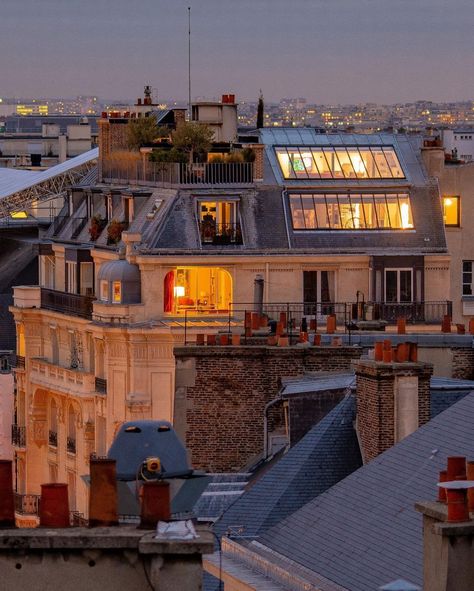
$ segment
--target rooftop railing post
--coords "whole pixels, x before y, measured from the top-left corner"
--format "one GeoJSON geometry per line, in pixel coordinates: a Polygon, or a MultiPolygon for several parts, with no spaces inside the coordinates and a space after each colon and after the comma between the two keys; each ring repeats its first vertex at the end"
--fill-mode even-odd
{"type": "Polygon", "coordinates": [[[184,321],[185,319],[184,328],[184,344],[186,347],[187,343],[187,314],[188,310],[186,308],[185,311],[185,316],[184,321]]]}

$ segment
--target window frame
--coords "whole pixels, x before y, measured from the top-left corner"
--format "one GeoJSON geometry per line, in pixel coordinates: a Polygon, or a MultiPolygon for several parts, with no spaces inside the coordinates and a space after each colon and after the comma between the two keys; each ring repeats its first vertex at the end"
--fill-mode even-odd
{"type": "Polygon", "coordinates": [[[406,180],[407,176],[399,154],[393,145],[323,145],[319,146],[297,145],[274,145],[274,152],[282,175],[285,180],[309,179],[316,180],[356,180],[360,179],[367,180],[406,180]],[[317,155],[323,155],[328,168],[329,176],[323,175],[317,163],[317,155]],[[310,173],[303,158],[303,151],[311,153],[315,171],[310,173]],[[361,171],[357,172],[354,165],[353,155],[357,153],[367,176],[361,171]],[[344,171],[340,156],[345,155],[345,159],[352,169],[352,174],[348,174],[344,171]],[[375,170],[373,175],[369,175],[369,166],[364,160],[364,153],[368,154],[375,170]],[[298,170],[294,167],[294,156],[301,161],[303,168],[298,170]],[[385,162],[386,174],[382,175],[377,157],[381,163],[385,162]],[[287,167],[280,161],[280,154],[289,159],[287,167]],[[399,169],[401,176],[395,174],[399,169]],[[390,163],[393,158],[394,163],[390,163]]]}
{"type": "Polygon", "coordinates": [[[474,296],[473,281],[473,268],[474,260],[462,260],[461,277],[462,297],[470,297],[474,296]],[[466,273],[470,275],[470,281],[465,281],[465,277],[466,273]],[[465,293],[464,288],[469,285],[470,293],[465,293]],[[470,270],[465,270],[465,265],[470,265],[470,270]]]}
{"type": "Polygon", "coordinates": [[[287,202],[292,230],[298,232],[330,231],[369,232],[383,231],[398,232],[417,231],[413,219],[411,200],[409,192],[373,192],[369,191],[345,192],[334,192],[298,191],[286,191],[287,202]],[[313,203],[314,221],[313,225],[308,223],[312,215],[305,216],[305,212],[310,211],[303,204],[313,203]],[[409,206],[407,226],[403,225],[404,216],[402,212],[401,203],[409,206]],[[397,213],[398,225],[389,209],[389,205],[394,206],[397,213]],[[324,224],[320,223],[319,216],[324,209],[326,212],[324,224]],[[371,226],[369,224],[367,214],[370,207],[372,214],[371,226]],[[355,210],[359,207],[359,217],[355,218],[355,210]],[[382,225],[382,221],[388,221],[388,225],[382,225]],[[349,217],[345,215],[349,206],[349,217]],[[382,215],[381,206],[386,215],[382,215]],[[295,222],[297,218],[301,219],[295,222]]]}
{"type": "Polygon", "coordinates": [[[460,195],[443,195],[442,197],[443,203],[442,201],[443,213],[443,222],[445,227],[458,228],[461,226],[461,222],[460,199],[460,195]],[[457,217],[456,223],[452,224],[450,223],[446,223],[445,200],[452,199],[456,204],[456,219],[457,217]]]}

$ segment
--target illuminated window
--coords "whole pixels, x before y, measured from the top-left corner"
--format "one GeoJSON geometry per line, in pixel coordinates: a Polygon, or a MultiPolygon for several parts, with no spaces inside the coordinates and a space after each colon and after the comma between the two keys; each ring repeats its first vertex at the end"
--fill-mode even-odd
{"type": "Polygon", "coordinates": [[[113,297],[112,299],[113,303],[121,303],[121,282],[119,281],[114,281],[113,284],[113,297]]]}
{"type": "Polygon", "coordinates": [[[213,267],[178,267],[166,275],[164,282],[164,312],[182,314],[187,313],[210,314],[228,311],[232,298],[232,279],[230,275],[225,269],[213,267]]]}
{"type": "Polygon", "coordinates": [[[409,197],[407,194],[373,194],[369,193],[357,194],[348,193],[340,194],[289,194],[289,202],[294,230],[371,230],[376,229],[405,230],[414,228],[409,197]]]}
{"type": "Polygon", "coordinates": [[[393,147],[353,147],[276,147],[275,150],[284,179],[310,178],[315,179],[351,179],[360,178],[379,179],[406,178],[393,147]]]}
{"type": "Polygon", "coordinates": [[[108,282],[105,280],[101,280],[100,283],[100,300],[104,301],[108,301],[108,296],[109,298],[108,291],[108,282]]]}
{"type": "Polygon", "coordinates": [[[443,212],[444,222],[445,226],[458,227],[460,226],[460,200],[459,196],[447,196],[443,198],[443,212]]]}
{"type": "Polygon", "coordinates": [[[198,201],[198,216],[202,243],[215,244],[242,244],[242,235],[240,225],[238,221],[238,203],[235,201],[228,201],[198,201]]]}

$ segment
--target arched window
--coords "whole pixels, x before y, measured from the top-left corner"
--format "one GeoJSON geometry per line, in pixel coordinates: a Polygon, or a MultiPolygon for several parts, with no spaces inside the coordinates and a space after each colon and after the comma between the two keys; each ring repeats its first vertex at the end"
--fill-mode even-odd
{"type": "Polygon", "coordinates": [[[180,314],[192,312],[199,314],[212,314],[228,312],[232,299],[232,278],[229,272],[223,268],[213,267],[177,267],[174,271],[170,271],[165,277],[164,288],[164,311],[180,314]]]}
{"type": "Polygon", "coordinates": [[[68,411],[68,423],[67,448],[68,453],[76,453],[76,414],[72,405],[70,405],[68,411]]]}
{"type": "Polygon", "coordinates": [[[52,447],[57,447],[58,437],[58,411],[57,404],[54,398],[52,398],[50,406],[49,429],[49,445],[54,446],[52,447]]]}

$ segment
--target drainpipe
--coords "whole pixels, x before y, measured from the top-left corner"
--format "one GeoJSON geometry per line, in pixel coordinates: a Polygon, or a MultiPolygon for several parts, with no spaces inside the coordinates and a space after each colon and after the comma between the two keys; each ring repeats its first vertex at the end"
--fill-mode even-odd
{"type": "Polygon", "coordinates": [[[261,315],[263,314],[263,309],[264,287],[264,280],[263,275],[257,274],[254,281],[254,308],[257,313],[261,315]]]}

